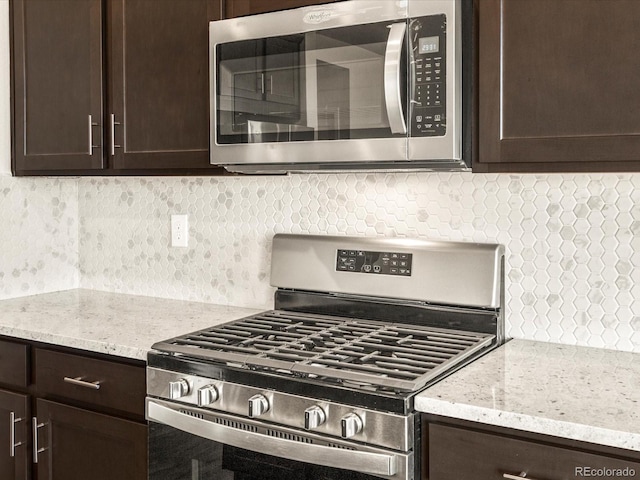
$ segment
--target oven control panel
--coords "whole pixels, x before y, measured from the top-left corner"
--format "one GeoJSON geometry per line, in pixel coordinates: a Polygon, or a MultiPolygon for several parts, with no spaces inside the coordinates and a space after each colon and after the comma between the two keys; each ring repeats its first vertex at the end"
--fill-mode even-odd
{"type": "Polygon", "coordinates": [[[226,425],[258,425],[251,422],[267,422],[262,424],[271,429],[286,428],[288,436],[296,428],[296,435],[325,435],[333,443],[340,444],[339,439],[348,439],[360,442],[366,442],[372,446],[400,451],[409,451],[414,443],[414,417],[343,404],[236,383],[147,366],[147,404],[159,401],[161,405],[173,405],[182,413],[199,419],[206,415],[220,415],[226,425]]]}
{"type": "Polygon", "coordinates": [[[403,276],[411,276],[412,268],[412,259],[413,255],[409,253],[368,251],[345,249],[338,249],[337,254],[336,271],[351,272],[386,275],[403,276]]]}

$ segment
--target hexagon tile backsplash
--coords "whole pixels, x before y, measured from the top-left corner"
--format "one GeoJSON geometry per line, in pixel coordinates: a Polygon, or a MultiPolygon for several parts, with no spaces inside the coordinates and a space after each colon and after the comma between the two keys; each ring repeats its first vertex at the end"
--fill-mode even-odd
{"type": "Polygon", "coordinates": [[[2,248],[0,255],[0,299],[15,297],[67,289],[76,288],[79,282],[78,257],[78,186],[76,180],[38,179],[15,178],[0,176],[0,244],[2,248]]]}
{"type": "Polygon", "coordinates": [[[81,287],[263,308],[272,306],[273,289],[268,286],[271,237],[277,232],[393,236],[503,243],[507,248],[506,286],[507,334],[512,337],[640,351],[640,175],[487,175],[464,173],[383,173],[211,178],[87,178],[79,179],[79,239],[81,287]],[[170,248],[170,214],[188,213],[190,242],[189,248],[170,248]]]}

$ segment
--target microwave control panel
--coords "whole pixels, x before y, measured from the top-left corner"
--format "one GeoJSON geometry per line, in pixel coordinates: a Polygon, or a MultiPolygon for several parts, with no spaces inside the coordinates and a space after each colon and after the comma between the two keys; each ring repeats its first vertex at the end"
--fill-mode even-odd
{"type": "Polygon", "coordinates": [[[338,249],[337,254],[336,271],[353,272],[372,274],[390,275],[399,276],[411,276],[412,264],[412,254],[408,253],[388,252],[379,252],[344,249],[338,249]]]}
{"type": "Polygon", "coordinates": [[[446,130],[446,15],[434,15],[413,19],[409,22],[410,34],[410,55],[412,79],[411,84],[412,89],[410,110],[411,114],[410,123],[412,137],[424,137],[445,136],[446,130]]]}

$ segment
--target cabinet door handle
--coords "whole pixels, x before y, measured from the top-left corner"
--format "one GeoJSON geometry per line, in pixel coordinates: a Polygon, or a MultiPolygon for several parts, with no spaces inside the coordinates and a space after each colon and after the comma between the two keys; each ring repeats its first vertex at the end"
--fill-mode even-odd
{"type": "Polygon", "coordinates": [[[73,378],[69,377],[63,377],[64,382],[79,386],[96,390],[100,390],[100,381],[89,382],[82,379],[82,377],[77,377],[73,378]]]}
{"type": "Polygon", "coordinates": [[[36,464],[38,463],[38,455],[48,449],[45,447],[39,449],[38,442],[38,430],[47,425],[44,423],[38,423],[37,417],[32,417],[32,422],[33,444],[33,463],[36,464]]]}
{"type": "Polygon", "coordinates": [[[89,155],[93,155],[93,150],[94,148],[98,148],[101,146],[97,145],[93,145],[93,134],[92,130],[94,126],[99,126],[99,124],[92,121],[92,115],[88,115],[88,125],[89,147],[89,155]]]}
{"type": "Polygon", "coordinates": [[[23,442],[16,442],[15,435],[15,424],[22,421],[22,418],[16,418],[15,412],[11,411],[10,414],[10,439],[9,437],[10,445],[10,457],[15,457],[15,448],[23,444],[23,442]]]}
{"type": "Polygon", "coordinates": [[[536,480],[536,479],[532,477],[528,477],[526,472],[522,472],[518,475],[515,475],[507,473],[503,473],[503,478],[509,480],[524,480],[522,479],[531,480],[536,480]]]}
{"type": "Polygon", "coordinates": [[[115,156],[115,148],[121,148],[121,145],[117,145],[115,142],[115,126],[117,125],[121,125],[121,122],[116,122],[115,119],[115,114],[111,114],[110,116],[111,138],[111,156],[115,156]]]}

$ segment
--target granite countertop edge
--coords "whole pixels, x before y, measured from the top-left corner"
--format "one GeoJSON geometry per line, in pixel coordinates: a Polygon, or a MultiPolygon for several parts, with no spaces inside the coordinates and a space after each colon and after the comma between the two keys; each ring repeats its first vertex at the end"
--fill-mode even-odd
{"type": "Polygon", "coordinates": [[[98,353],[133,360],[146,361],[148,353],[154,343],[237,319],[252,315],[264,310],[253,308],[151,297],[84,289],[71,289],[22,297],[0,300],[0,336],[11,339],[31,341],[47,345],[72,348],[81,352],[98,353]]]}
{"type": "Polygon", "coordinates": [[[415,408],[419,412],[489,425],[640,452],[640,357],[640,353],[517,339],[509,342],[490,352],[415,396],[415,408]]]}
{"type": "Polygon", "coordinates": [[[556,437],[640,452],[640,434],[597,427],[587,424],[580,424],[553,419],[542,416],[535,416],[502,410],[485,408],[466,404],[451,402],[429,398],[421,398],[416,400],[416,409],[420,412],[483,424],[556,437]]]}

